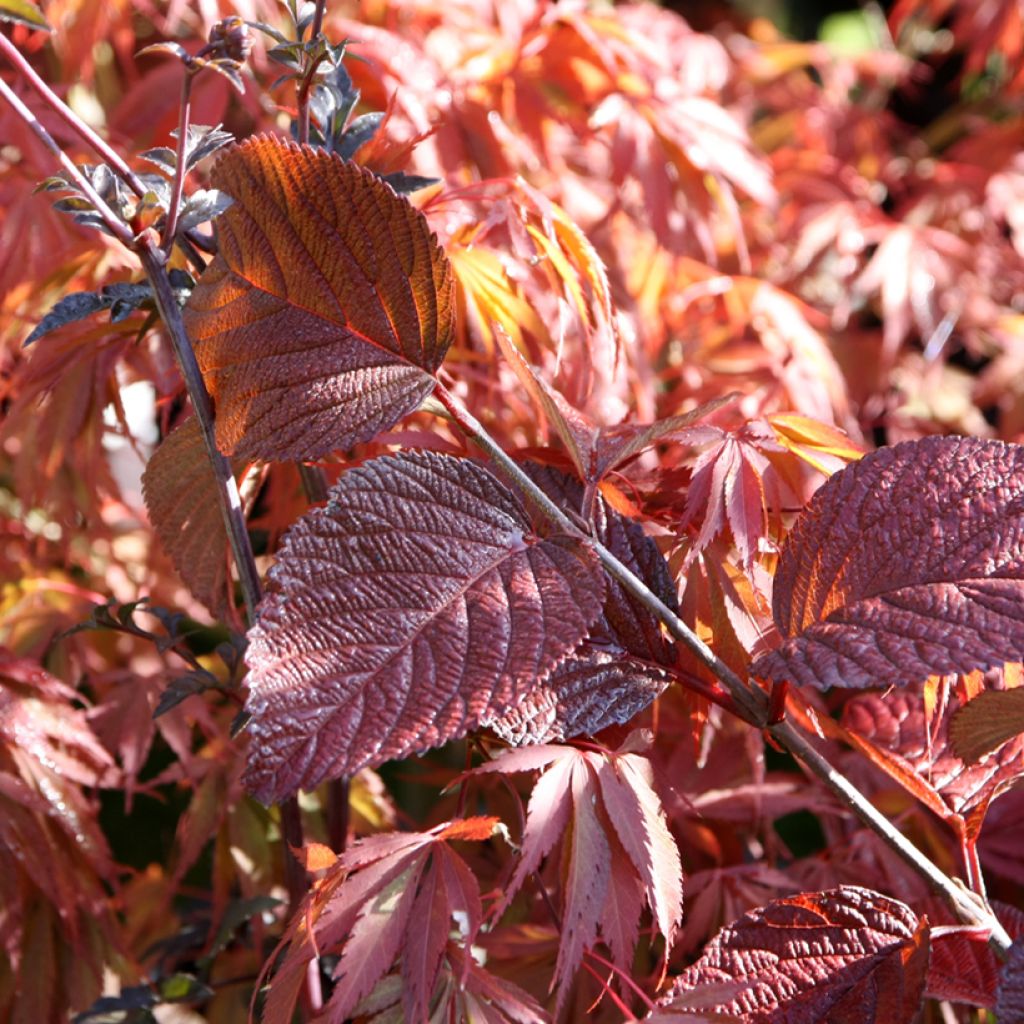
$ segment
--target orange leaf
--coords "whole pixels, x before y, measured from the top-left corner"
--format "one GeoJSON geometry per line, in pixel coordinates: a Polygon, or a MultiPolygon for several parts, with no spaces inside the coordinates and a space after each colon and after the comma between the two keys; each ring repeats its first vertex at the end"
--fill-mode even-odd
{"type": "Polygon", "coordinates": [[[433,388],[433,377],[450,343],[453,329],[453,291],[449,264],[422,215],[373,174],[332,154],[260,135],[226,152],[210,175],[213,185],[233,197],[234,203],[218,221],[220,252],[204,273],[185,310],[186,323],[208,387],[217,405],[217,441],[226,452],[266,459],[309,459],[370,439],[417,407],[433,388]]]}

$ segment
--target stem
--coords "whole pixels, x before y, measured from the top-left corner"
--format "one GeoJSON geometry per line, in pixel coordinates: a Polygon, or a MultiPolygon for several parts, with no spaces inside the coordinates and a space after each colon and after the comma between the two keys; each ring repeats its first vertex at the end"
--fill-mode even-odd
{"type": "Polygon", "coordinates": [[[294,917],[306,895],[307,889],[305,871],[291,850],[301,850],[304,845],[303,827],[297,797],[291,797],[280,804],[280,825],[284,849],[284,870],[286,885],[289,895],[289,916],[294,917]]]}
{"type": "MultiPolygon", "coordinates": [[[[32,112],[4,81],[0,78],[0,93],[53,154],[78,188],[91,202],[112,234],[128,248],[132,248],[134,237],[131,231],[99,195],[79,169],[63,151],[32,112]]],[[[0,34],[0,40],[6,41],[6,37],[0,34]]]]}
{"type": "Polygon", "coordinates": [[[681,642],[705,664],[721,682],[743,716],[750,723],[762,729],[791,752],[870,828],[874,833],[948,900],[963,921],[989,931],[989,943],[1004,959],[1012,944],[1008,933],[982,899],[951,878],[901,834],[883,814],[788,721],[771,723],[768,695],[745,685],[741,679],[612,553],[586,534],[546,496],[447,389],[438,383],[434,394],[458,425],[502,468],[515,485],[556,525],[568,535],[590,543],[608,573],[660,620],[674,638],[681,642]]]}
{"type": "Polygon", "coordinates": [[[238,573],[248,617],[251,622],[260,599],[261,586],[247,530],[239,494],[230,462],[216,447],[212,402],[204,382],[191,344],[186,333],[180,309],[173,295],[165,269],[166,256],[156,243],[152,234],[145,234],[138,247],[143,266],[153,288],[157,308],[167,328],[190,399],[202,433],[211,467],[217,480],[222,515],[238,573]]]}
{"type": "Polygon", "coordinates": [[[186,65],[182,82],[179,114],[175,172],[167,216],[161,240],[161,246],[165,252],[170,253],[174,243],[183,192],[186,168],[187,138],[191,112],[191,94],[194,71],[186,65]]]}
{"type": "MultiPolygon", "coordinates": [[[[309,97],[317,67],[324,58],[322,54],[311,61],[304,74],[297,93],[297,142],[302,145],[308,144],[309,138],[309,97]]],[[[317,0],[311,25],[310,42],[316,41],[321,35],[326,0],[317,0]]]]}
{"type": "Polygon", "coordinates": [[[0,32],[0,50],[55,114],[112,168],[140,199],[146,194],[146,188],[120,155],[73,112],[50,88],[8,38],[0,32]]]}

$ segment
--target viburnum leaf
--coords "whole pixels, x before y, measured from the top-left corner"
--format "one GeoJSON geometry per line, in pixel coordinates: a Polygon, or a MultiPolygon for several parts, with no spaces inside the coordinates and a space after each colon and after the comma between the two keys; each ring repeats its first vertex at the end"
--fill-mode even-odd
{"type": "Polygon", "coordinates": [[[220,508],[217,482],[208,460],[198,420],[193,416],[172,431],[161,443],[148,462],[142,477],[143,494],[150,520],[160,540],[190,592],[217,617],[222,617],[229,606],[228,585],[228,539],[220,508]]]}
{"type": "Polygon", "coordinates": [[[474,774],[496,772],[508,774],[545,768],[530,796],[520,859],[495,915],[504,911],[524,883],[568,831],[563,863],[563,925],[553,984],[559,986],[559,1005],[584,953],[602,935],[618,965],[629,971],[636,932],[631,922],[639,916],[639,907],[623,904],[631,892],[650,907],[657,930],[664,936],[667,957],[682,917],[682,872],[678,848],[668,829],[659,799],[651,785],[650,765],[642,756],[631,753],[586,751],[567,746],[541,745],[509,752],[474,770],[474,774]],[[613,921],[609,932],[609,899],[620,908],[624,919],[613,921]],[[638,883],[611,879],[612,868],[630,874],[638,883]]]}
{"type": "Polygon", "coordinates": [[[258,136],[230,149],[218,160],[211,175],[211,185],[235,201],[217,221],[220,251],[203,274],[185,310],[185,320],[208,387],[216,402],[218,446],[229,453],[268,459],[309,459],[371,438],[417,407],[430,392],[453,331],[453,288],[449,265],[422,215],[372,173],[323,150],[299,146],[270,136],[258,136]]]}
{"type": "Polygon", "coordinates": [[[932,930],[930,936],[930,956],[925,995],[930,998],[966,1003],[976,1006],[990,1008],[996,1004],[999,976],[999,964],[989,944],[989,933],[986,929],[957,926],[941,926],[932,930]]]}
{"type": "Polygon", "coordinates": [[[1014,1021],[1024,1020],[1024,939],[1018,939],[1013,943],[1006,962],[1002,969],[995,1009],[996,1019],[1007,1024],[1014,1021]]]}
{"type": "Polygon", "coordinates": [[[955,713],[950,724],[950,735],[954,749],[963,760],[969,763],[975,763],[1013,738],[1024,733],[1024,686],[1001,691],[987,690],[977,695],[955,713]]]}
{"type": "Polygon", "coordinates": [[[935,674],[953,674],[1019,660],[1024,646],[1024,447],[993,440],[953,437],[930,437],[875,451],[830,478],[814,496],[785,542],[775,580],[773,613],[785,641],[779,649],[754,661],[752,673],[773,680],[787,679],[821,688],[905,684],[935,674]]]}
{"type": "Polygon", "coordinates": [[[288,947],[270,987],[264,1019],[268,1024],[290,1020],[307,965],[316,956],[341,956],[334,971],[335,988],[319,1019],[324,1024],[342,1024],[400,956],[403,984],[401,995],[408,1020],[426,1020],[429,1002],[442,967],[442,954],[462,942],[471,947],[483,915],[475,876],[448,844],[450,840],[479,841],[492,835],[496,818],[476,818],[442,824],[424,833],[391,833],[360,839],[331,865],[291,922],[283,942],[288,947]],[[455,921],[461,933],[460,942],[448,942],[455,921]]]}
{"type": "Polygon", "coordinates": [[[565,537],[537,535],[520,501],[486,469],[473,461],[421,451],[377,459],[344,473],[331,492],[328,506],[312,510],[289,531],[273,569],[248,648],[252,743],[244,782],[262,801],[276,800],[317,783],[462,736],[484,719],[507,711],[576,648],[602,609],[604,578],[590,546],[565,537]]]}
{"type": "MultiPolygon", "coordinates": [[[[483,722],[509,743],[548,743],[584,734],[592,735],[610,725],[624,723],[649,705],[666,687],[670,677],[664,667],[675,665],[676,654],[653,615],[614,580],[606,579],[606,597],[602,614],[578,649],[510,710],[501,716],[484,718],[483,722]]],[[[675,589],[664,557],[642,528],[612,510],[600,496],[595,494],[589,516],[595,537],[640,578],[670,608],[676,605],[675,589]]],[[[549,467],[527,466],[533,480],[560,506],[582,514],[585,490],[578,481],[549,467]]]]}
{"type": "Polygon", "coordinates": [[[831,1024],[910,1024],[919,1012],[926,977],[929,943],[927,923],[904,904],[861,887],[845,886],[830,891],[806,893],[771,902],[742,916],[712,939],[697,962],[686,969],[659,1003],[659,1009],[672,1010],[678,1002],[684,1019],[690,1014],[718,1015],[747,1024],[782,1024],[795,1021],[827,1021],[831,1024]]]}

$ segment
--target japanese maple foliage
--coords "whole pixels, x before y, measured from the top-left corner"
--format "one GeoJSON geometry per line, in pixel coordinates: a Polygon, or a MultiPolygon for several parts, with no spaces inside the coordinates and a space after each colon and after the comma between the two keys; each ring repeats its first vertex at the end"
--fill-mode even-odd
{"type": "Polygon", "coordinates": [[[792,39],[717,5],[689,5],[693,21],[649,4],[240,1],[226,8],[0,0],[0,569],[0,1021],[246,1021],[730,1021],[750,1024],[1016,1020],[1022,1004],[1020,799],[1023,751],[1024,180],[1019,152],[1020,15],[1014,3],[902,0],[856,53],[792,39]]]}

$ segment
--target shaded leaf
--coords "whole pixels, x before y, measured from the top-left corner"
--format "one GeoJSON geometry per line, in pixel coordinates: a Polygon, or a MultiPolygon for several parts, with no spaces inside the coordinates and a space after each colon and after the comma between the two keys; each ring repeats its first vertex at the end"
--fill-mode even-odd
{"type": "Polygon", "coordinates": [[[483,467],[469,461],[422,451],[378,459],[342,474],[326,508],[314,509],[288,533],[273,570],[248,651],[252,742],[245,782],[265,802],[335,777],[462,736],[486,717],[508,710],[575,648],[600,611],[604,585],[594,554],[585,546],[565,538],[538,537],[517,498],[483,467]]]}
{"type": "Polygon", "coordinates": [[[222,214],[231,204],[231,198],[219,190],[206,190],[200,189],[189,195],[183,205],[179,216],[178,227],[179,232],[186,232],[222,214]]]}
{"type": "Polygon", "coordinates": [[[699,960],[684,971],[658,1006],[670,1010],[680,1001],[684,1017],[697,1013],[718,1014],[748,1024],[780,1024],[795,1020],[828,1021],[832,1024],[910,1024],[919,1013],[928,959],[928,932],[926,923],[900,902],[859,887],[845,886],[830,891],[803,894],[774,901],[746,914],[720,932],[705,948],[699,960]],[[715,993],[715,986],[739,986],[737,990],[715,993]]]}
{"type": "Polygon", "coordinates": [[[950,736],[956,753],[966,762],[974,764],[1011,739],[1024,733],[1024,686],[1006,690],[989,690],[981,692],[957,711],[950,724],[950,736]]]}
{"type": "Polygon", "coordinates": [[[970,1004],[976,1006],[990,1008],[995,1006],[999,976],[999,964],[989,944],[989,932],[984,929],[954,926],[932,929],[930,940],[930,954],[925,995],[930,998],[970,1004]]]}
{"type": "Polygon", "coordinates": [[[112,324],[121,321],[142,305],[152,303],[152,291],[148,284],[115,283],[105,286],[96,292],[77,292],[66,295],[51,309],[25,340],[24,345],[28,346],[50,332],[104,310],[110,310],[112,324]]]}
{"type": "Polygon", "coordinates": [[[832,477],[815,495],[785,542],[775,582],[773,613],[781,633],[787,638],[780,649],[758,659],[751,668],[756,675],[822,687],[903,684],[932,675],[965,672],[1019,659],[1024,643],[1024,561],[1019,554],[1024,523],[1024,447],[972,438],[931,437],[875,451],[832,477]]]}
{"type": "Polygon", "coordinates": [[[421,215],[369,172],[328,153],[262,135],[236,147],[218,161],[211,175],[212,184],[235,201],[219,219],[219,253],[201,277],[184,314],[205,379],[217,406],[218,445],[227,452],[272,459],[312,458],[372,437],[415,408],[429,394],[452,335],[452,285],[449,265],[421,215]]]}
{"type": "Polygon", "coordinates": [[[997,1020],[1002,1024],[1011,1024],[1015,1021],[1024,1020],[1024,939],[1017,939],[1012,945],[1006,962],[1002,969],[995,1011],[997,1020]]]}
{"type": "Polygon", "coordinates": [[[218,485],[207,455],[198,420],[193,416],[176,428],[164,439],[148,462],[142,478],[143,492],[148,513],[157,535],[191,593],[217,617],[223,617],[229,607],[228,540],[218,497],[218,485]]]}

